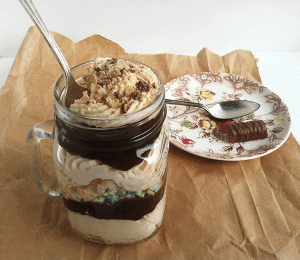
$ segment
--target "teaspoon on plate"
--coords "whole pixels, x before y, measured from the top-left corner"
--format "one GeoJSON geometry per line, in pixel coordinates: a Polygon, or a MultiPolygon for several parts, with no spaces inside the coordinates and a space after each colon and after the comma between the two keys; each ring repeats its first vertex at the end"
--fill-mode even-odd
{"type": "Polygon", "coordinates": [[[258,103],[251,101],[245,100],[223,101],[214,105],[215,106],[209,107],[208,107],[200,103],[190,102],[189,101],[175,100],[165,99],[165,103],[171,105],[179,105],[188,106],[199,107],[204,109],[211,115],[216,118],[221,119],[231,119],[241,117],[250,114],[259,109],[260,105],[258,103]]]}

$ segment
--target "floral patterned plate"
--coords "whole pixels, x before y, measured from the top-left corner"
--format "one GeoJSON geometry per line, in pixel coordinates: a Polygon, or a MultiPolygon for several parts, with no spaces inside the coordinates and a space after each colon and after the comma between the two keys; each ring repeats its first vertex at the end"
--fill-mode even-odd
{"type": "Polygon", "coordinates": [[[196,102],[200,102],[208,106],[211,106],[221,101],[234,100],[248,100],[258,102],[261,106],[257,111],[244,117],[231,120],[237,122],[252,120],[261,120],[265,121],[268,131],[268,138],[260,140],[232,144],[220,140],[214,136],[213,130],[216,126],[214,119],[210,118],[207,112],[199,108],[171,105],[167,105],[168,109],[168,116],[170,131],[170,142],[176,146],[186,151],[199,156],[219,160],[234,161],[245,160],[259,157],[271,153],[282,145],[289,136],[291,129],[291,121],[290,114],[287,107],[276,94],[262,85],[246,78],[226,73],[201,72],[187,75],[175,79],[165,84],[166,98],[171,99],[184,100],[196,102]]]}

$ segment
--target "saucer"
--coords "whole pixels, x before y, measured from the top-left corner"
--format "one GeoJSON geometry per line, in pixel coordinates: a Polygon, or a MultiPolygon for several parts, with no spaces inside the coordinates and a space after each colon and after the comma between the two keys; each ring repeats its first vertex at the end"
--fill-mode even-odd
{"type": "Polygon", "coordinates": [[[182,76],[171,81],[165,84],[166,98],[170,99],[200,102],[209,107],[222,101],[237,100],[247,100],[256,102],[260,104],[260,108],[253,113],[243,117],[231,120],[234,122],[241,122],[253,120],[262,120],[266,123],[268,132],[268,137],[264,139],[252,141],[236,143],[228,143],[221,140],[214,136],[213,131],[215,124],[214,119],[204,110],[200,108],[190,107],[175,105],[167,105],[168,110],[167,115],[169,123],[170,133],[170,142],[181,149],[198,156],[219,160],[230,161],[235,161],[251,159],[260,157],[270,153],[277,149],[286,141],[290,134],[291,130],[291,118],[287,107],[282,101],[280,97],[261,84],[240,76],[224,73],[200,72],[182,76]]]}

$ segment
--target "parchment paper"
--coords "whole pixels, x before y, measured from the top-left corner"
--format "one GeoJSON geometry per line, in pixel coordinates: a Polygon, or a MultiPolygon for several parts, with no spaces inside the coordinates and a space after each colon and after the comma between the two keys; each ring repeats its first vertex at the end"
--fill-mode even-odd
{"type": "MultiPolygon", "coordinates": [[[[261,158],[238,162],[225,162],[201,158],[183,151],[171,144],[168,163],[167,204],[162,228],[157,235],[145,243],[126,246],[105,246],[86,241],[72,231],[60,198],[52,198],[39,191],[29,170],[25,146],[25,141],[28,130],[37,123],[53,118],[53,85],[62,72],[52,53],[35,27],[30,27],[17,55],[7,81],[0,94],[0,259],[76,260],[97,259],[234,259],[300,259],[300,190],[300,148],[292,134],[283,146],[274,152],[261,158]]],[[[246,77],[261,83],[256,59],[249,50],[237,50],[222,57],[204,48],[195,56],[163,54],[153,55],[128,54],[118,45],[98,35],[94,35],[77,43],[57,33],[52,33],[71,66],[102,56],[130,58],[150,65],[159,73],[165,83],[172,79],[189,73],[202,71],[227,72],[246,77]]],[[[45,162],[48,168],[52,168],[50,140],[49,146],[45,145],[45,162]]]]}

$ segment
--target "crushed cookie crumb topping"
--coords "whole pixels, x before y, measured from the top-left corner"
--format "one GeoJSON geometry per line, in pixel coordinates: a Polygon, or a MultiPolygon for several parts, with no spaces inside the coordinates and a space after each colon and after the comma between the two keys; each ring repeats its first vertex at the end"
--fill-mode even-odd
{"type": "Polygon", "coordinates": [[[148,92],[149,90],[149,84],[147,82],[143,81],[138,81],[136,84],[137,88],[142,91],[148,92]]]}
{"type": "Polygon", "coordinates": [[[114,92],[116,98],[119,98],[117,99],[124,97],[124,95],[118,92],[114,92]]]}
{"type": "Polygon", "coordinates": [[[142,96],[140,92],[135,92],[133,96],[134,99],[140,99],[142,96]]]}
{"type": "Polygon", "coordinates": [[[85,93],[80,100],[75,101],[74,106],[78,111],[78,113],[89,114],[96,113],[97,109],[101,112],[96,115],[101,117],[101,113],[105,114],[105,117],[112,115],[117,116],[119,112],[120,114],[131,113],[150,104],[157,94],[159,89],[159,83],[155,74],[146,66],[133,64],[129,61],[115,58],[101,58],[96,60],[89,68],[87,73],[82,76],[85,86],[90,92],[92,94],[85,93]],[[93,106],[86,107],[90,104],[93,104],[93,106]]]}

